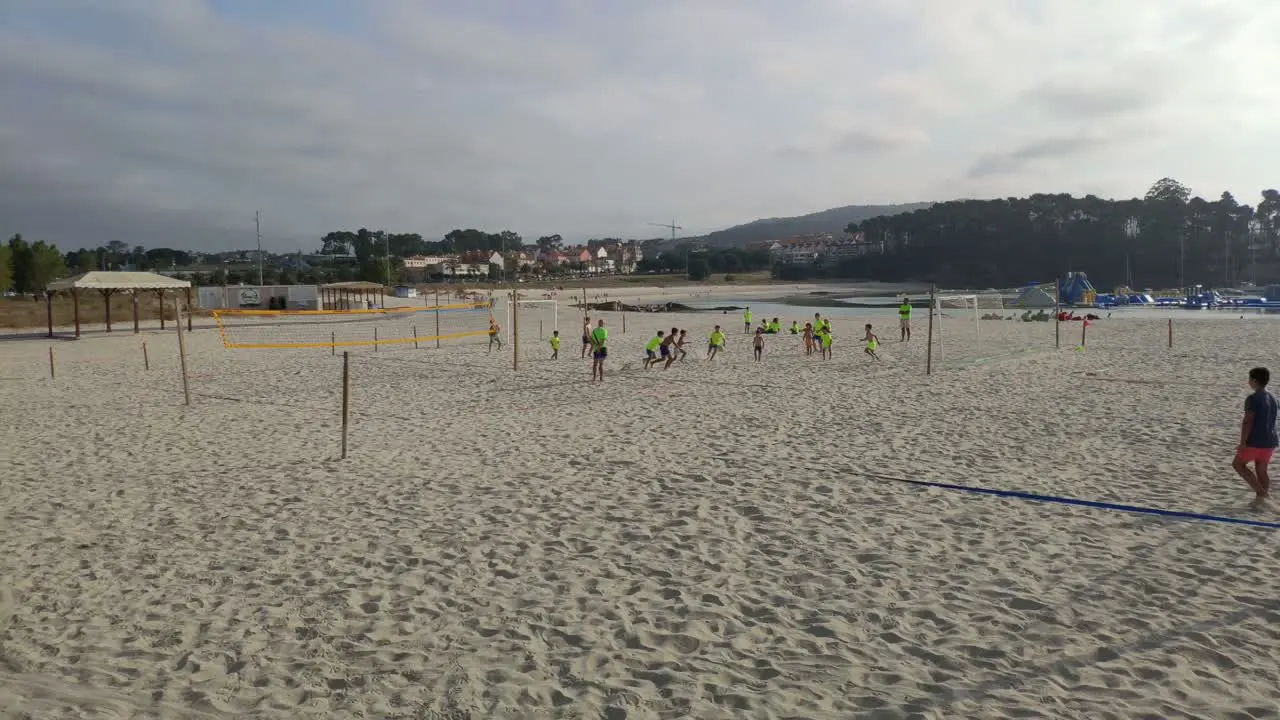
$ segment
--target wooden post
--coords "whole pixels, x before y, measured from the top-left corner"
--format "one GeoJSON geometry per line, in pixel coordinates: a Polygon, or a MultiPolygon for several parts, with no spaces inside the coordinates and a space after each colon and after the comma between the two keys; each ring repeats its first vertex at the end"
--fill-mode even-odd
{"type": "Polygon", "coordinates": [[[1171,348],[1173,347],[1173,331],[1172,320],[1171,317],[1168,321],[1168,347],[1171,348]]]}
{"type": "Polygon", "coordinates": [[[512,314],[511,341],[513,353],[513,371],[518,371],[519,357],[519,342],[518,319],[519,316],[518,291],[512,290],[512,314]]]}
{"type": "Polygon", "coordinates": [[[51,380],[55,379],[56,374],[55,373],[54,350],[51,345],[49,348],[49,364],[50,376],[51,380]]]}
{"type": "Polygon", "coordinates": [[[435,340],[436,348],[439,349],[441,341],[440,338],[440,320],[439,297],[439,292],[434,290],[435,318],[435,340]]]}
{"type": "Polygon", "coordinates": [[[193,330],[192,321],[192,315],[190,311],[191,301],[191,291],[190,286],[186,288],[184,288],[185,302],[188,312],[187,313],[187,329],[189,332],[193,330]]]}
{"type": "Polygon", "coordinates": [[[186,359],[185,344],[185,338],[182,326],[182,314],[178,299],[175,297],[175,317],[178,334],[178,340],[180,356],[180,365],[182,378],[184,397],[184,404],[189,406],[191,404],[190,397],[189,384],[186,359]]]}
{"type": "Polygon", "coordinates": [[[331,330],[331,355],[336,355],[336,333],[331,330]]]}
{"type": "Polygon", "coordinates": [[[54,338],[53,323],[53,318],[52,301],[53,293],[46,290],[46,303],[48,326],[48,338],[54,338]]]}
{"type": "Polygon", "coordinates": [[[414,347],[415,349],[419,349],[418,337],[418,332],[415,325],[411,327],[413,333],[414,347]]]}
{"type": "Polygon", "coordinates": [[[543,321],[541,318],[539,321],[539,340],[542,340],[544,337],[544,332],[543,321]]]}
{"type": "Polygon", "coordinates": [[[139,306],[137,294],[137,290],[131,291],[132,303],[132,316],[134,333],[137,334],[140,332],[139,325],[139,306]]]}
{"type": "Polygon", "coordinates": [[[933,322],[936,292],[936,285],[931,285],[929,306],[928,325],[928,337],[926,361],[926,374],[931,375],[932,362],[933,328],[933,322]]]}
{"type": "Polygon", "coordinates": [[[110,290],[103,290],[105,291],[100,291],[104,299],[105,309],[105,316],[106,332],[112,332],[111,307],[111,296],[114,292],[110,290]]]}
{"type": "Polygon", "coordinates": [[[376,326],[373,329],[373,346],[376,353],[379,349],[378,330],[376,326]]]}
{"type": "Polygon", "coordinates": [[[1080,346],[1083,348],[1086,344],[1086,335],[1088,324],[1088,320],[1082,320],[1082,326],[1081,342],[1080,346]]]}
{"type": "Polygon", "coordinates": [[[1055,315],[1054,319],[1055,325],[1055,348],[1060,350],[1060,328],[1061,306],[1060,302],[1061,298],[1061,278],[1055,279],[1055,315]]]}
{"type": "Polygon", "coordinates": [[[622,315],[622,333],[626,335],[626,314],[625,311],[622,315]]]}
{"type": "Polygon", "coordinates": [[[341,458],[346,460],[348,453],[349,402],[349,352],[344,351],[343,369],[342,376],[342,405],[341,428],[341,458]]]}
{"type": "Polygon", "coordinates": [[[75,338],[78,339],[81,337],[81,326],[79,309],[78,290],[72,287],[71,293],[73,301],[73,309],[75,332],[75,338]]]}
{"type": "Polygon", "coordinates": [[[165,313],[164,300],[165,290],[160,290],[156,291],[160,307],[160,328],[162,331],[166,328],[165,321],[165,313]]]}
{"type": "Polygon", "coordinates": [[[149,371],[149,357],[147,343],[144,341],[142,344],[142,351],[144,358],[144,366],[145,370],[149,371]]]}

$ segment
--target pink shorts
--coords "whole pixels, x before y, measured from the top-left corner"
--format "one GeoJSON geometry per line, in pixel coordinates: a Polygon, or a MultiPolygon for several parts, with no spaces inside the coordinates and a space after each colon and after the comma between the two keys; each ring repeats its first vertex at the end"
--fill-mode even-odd
{"type": "Polygon", "coordinates": [[[1245,447],[1238,450],[1235,457],[1243,463],[1267,464],[1271,460],[1274,450],[1270,448],[1245,447]]]}

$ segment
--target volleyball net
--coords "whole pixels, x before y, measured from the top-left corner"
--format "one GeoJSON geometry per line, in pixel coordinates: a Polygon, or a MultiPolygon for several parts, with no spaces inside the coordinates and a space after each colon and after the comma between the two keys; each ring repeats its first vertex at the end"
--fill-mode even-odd
{"type": "Polygon", "coordinates": [[[416,347],[429,343],[487,337],[492,313],[492,301],[482,300],[429,306],[358,310],[285,310],[217,309],[210,311],[226,349],[276,349],[377,347],[384,345],[412,345],[416,347]]]}

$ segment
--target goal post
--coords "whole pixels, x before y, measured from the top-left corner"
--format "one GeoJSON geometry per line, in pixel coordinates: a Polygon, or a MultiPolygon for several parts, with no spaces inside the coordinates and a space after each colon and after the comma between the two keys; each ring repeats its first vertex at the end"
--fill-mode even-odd
{"type": "Polygon", "coordinates": [[[519,297],[518,306],[512,302],[510,294],[506,299],[505,318],[505,339],[510,344],[519,337],[514,334],[515,323],[513,313],[519,310],[524,327],[528,328],[534,323],[549,320],[552,331],[558,331],[558,301],[554,299],[530,299],[523,297],[519,297]]]}

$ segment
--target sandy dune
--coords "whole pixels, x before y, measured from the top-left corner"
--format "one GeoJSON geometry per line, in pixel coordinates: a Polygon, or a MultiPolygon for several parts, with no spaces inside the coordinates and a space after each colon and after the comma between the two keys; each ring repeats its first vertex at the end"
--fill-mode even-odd
{"type": "MultiPolygon", "coordinates": [[[[698,315],[629,317],[625,336],[615,315],[607,382],[593,387],[579,354],[577,320],[563,313],[564,358],[550,363],[544,340],[526,338],[521,369],[474,341],[416,350],[403,346],[353,352],[351,457],[338,460],[341,358],[326,350],[226,351],[210,329],[188,335],[194,405],[182,406],[174,333],[119,334],[55,344],[58,378],[48,379],[48,342],[0,343],[0,402],[8,421],[0,433],[0,709],[14,717],[1001,718],[1276,717],[1280,694],[1276,531],[918,488],[892,478],[914,478],[1275,521],[1280,515],[1245,511],[1250,495],[1228,470],[1248,367],[1280,358],[1280,326],[1264,319],[1180,321],[1171,351],[1163,320],[1104,320],[1089,329],[1088,350],[1053,349],[1053,324],[989,322],[975,338],[971,323],[947,320],[947,353],[925,377],[923,332],[909,345],[886,339],[880,365],[861,356],[853,317],[838,322],[835,360],[805,359],[793,337],[770,338],[764,363],[754,363],[737,317],[698,315]],[[641,347],[652,329],[676,325],[694,330],[690,359],[666,371],[640,369],[641,347]],[[702,363],[706,331],[722,320],[732,329],[726,357],[702,363]],[[151,372],[142,370],[141,340],[151,348],[151,372]]],[[[521,315],[528,329],[546,309],[521,315]]]]}

